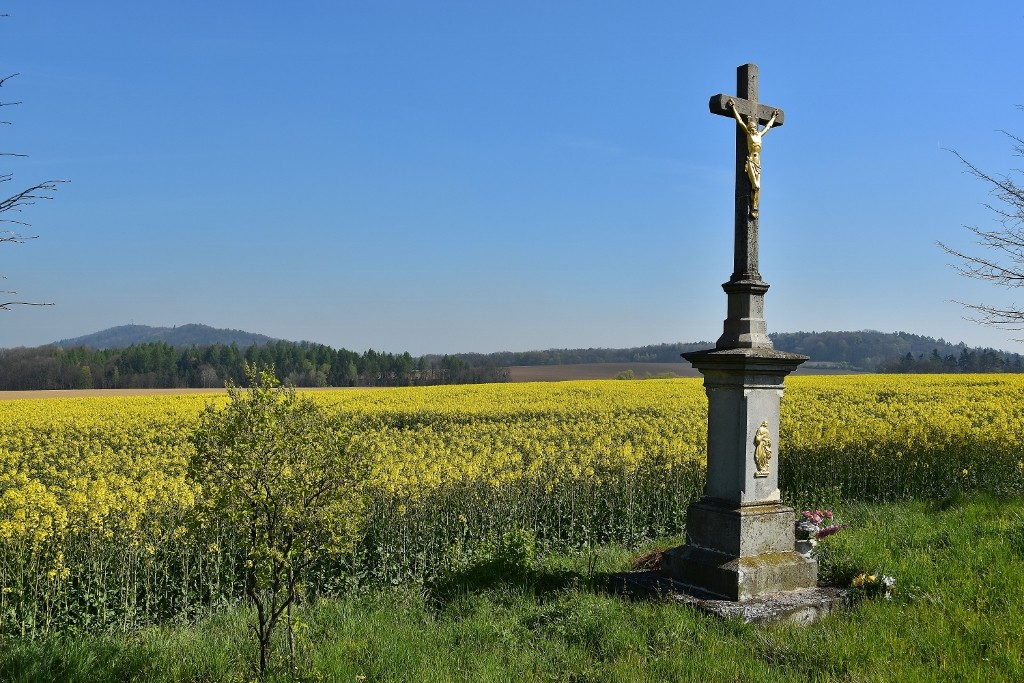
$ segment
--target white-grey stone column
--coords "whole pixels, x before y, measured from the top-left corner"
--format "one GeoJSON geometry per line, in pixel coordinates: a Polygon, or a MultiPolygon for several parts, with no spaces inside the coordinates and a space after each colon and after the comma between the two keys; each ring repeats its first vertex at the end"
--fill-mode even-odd
{"type": "Polygon", "coordinates": [[[747,129],[737,125],[734,272],[723,288],[728,296],[728,314],[715,349],[683,354],[702,374],[708,399],[707,483],[702,498],[688,509],[685,545],[664,552],[661,573],[700,594],[736,601],[817,585],[817,562],[795,552],[794,510],[781,505],[778,474],[779,428],[784,378],[808,357],[774,350],[768,335],[762,299],[770,286],[761,279],[758,262],[759,215],[745,167],[749,159],[748,137],[759,124],[782,126],[782,111],[758,103],[757,66],[748,63],[737,69],[738,96],[716,95],[710,99],[710,112],[731,117],[745,117],[747,129]]]}
{"type": "Polygon", "coordinates": [[[710,596],[740,601],[780,591],[815,586],[817,578],[817,562],[794,551],[794,509],[781,505],[778,478],[779,427],[784,378],[807,357],[767,349],[716,349],[683,355],[704,375],[709,404],[708,425],[707,483],[702,498],[688,509],[685,545],[666,551],[661,561],[664,575],[710,596]],[[757,448],[764,447],[766,433],[771,454],[766,467],[758,462],[757,448]]]}

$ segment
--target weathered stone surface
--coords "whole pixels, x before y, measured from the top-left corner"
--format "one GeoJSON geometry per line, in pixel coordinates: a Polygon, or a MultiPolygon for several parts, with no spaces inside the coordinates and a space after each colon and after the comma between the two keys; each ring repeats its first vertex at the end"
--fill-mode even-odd
{"type": "Polygon", "coordinates": [[[708,399],[708,473],[704,496],[730,506],[757,505],[779,502],[777,455],[779,440],[778,429],[784,377],[807,358],[802,356],[769,349],[728,349],[693,352],[683,355],[705,376],[704,383],[708,399]],[[758,476],[754,455],[754,441],[757,430],[765,420],[768,424],[775,455],[767,476],[758,476]]]}
{"type": "Polygon", "coordinates": [[[661,559],[661,572],[668,578],[721,599],[744,601],[773,592],[813,587],[817,580],[817,562],[794,551],[793,509],[779,505],[765,505],[730,508],[704,500],[691,505],[688,512],[686,545],[665,551],[661,559]]]}
{"type": "Polygon", "coordinates": [[[727,107],[727,103],[731,98],[735,103],[736,107],[740,114],[744,116],[757,115],[760,124],[765,124],[777,110],[781,113],[777,115],[773,126],[778,127],[784,125],[784,113],[772,107],[740,97],[723,94],[716,94],[709,99],[709,111],[714,114],[732,116],[731,110],[727,107]]]}
{"type": "Polygon", "coordinates": [[[848,603],[847,591],[841,587],[823,585],[762,595],[742,602],[718,599],[698,590],[694,590],[655,571],[638,571],[617,574],[612,577],[611,586],[612,590],[633,599],[651,599],[673,601],[721,618],[736,618],[748,623],[764,623],[787,622],[805,625],[833,611],[844,608],[848,603]]]}
{"type": "Polygon", "coordinates": [[[747,506],[738,508],[731,508],[702,501],[689,506],[686,531],[687,544],[736,557],[743,557],[792,551],[794,547],[794,512],[792,508],[776,505],[747,506]]]}
{"type": "MultiPolygon", "coordinates": [[[[752,348],[757,349],[772,349],[773,345],[768,335],[764,312],[763,297],[769,288],[768,284],[758,280],[741,279],[729,281],[721,286],[728,296],[727,317],[723,325],[723,333],[716,343],[716,349],[752,348]]],[[[745,239],[754,239],[754,244],[747,247],[747,253],[756,253],[756,229],[745,233],[745,239]]],[[[746,277],[749,273],[744,273],[738,277],[746,277]]]]}
{"type": "MultiPolygon", "coordinates": [[[[752,189],[746,169],[748,154],[746,133],[737,125],[735,168],[734,267],[729,282],[723,285],[729,300],[728,313],[723,334],[716,343],[716,348],[772,348],[764,318],[763,297],[769,286],[761,279],[759,271],[759,213],[756,209],[756,201],[752,206],[752,189]]],[[[737,91],[735,96],[720,94],[711,97],[709,108],[712,113],[733,118],[733,112],[727,104],[731,99],[739,116],[755,116],[760,124],[766,124],[774,116],[773,127],[781,126],[785,120],[783,110],[759,103],[759,73],[756,64],[746,64],[737,68],[737,91]]]]}
{"type": "Polygon", "coordinates": [[[794,551],[794,510],[780,505],[777,449],[764,472],[758,466],[755,455],[758,430],[765,424],[774,450],[778,448],[778,429],[784,377],[807,358],[771,349],[723,349],[684,354],[703,375],[709,402],[708,423],[708,476],[703,498],[688,509],[686,544],[663,554],[661,569],[664,576],[690,588],[725,600],[746,601],[775,592],[815,587],[817,580],[817,562],[794,551]]]}
{"type": "Polygon", "coordinates": [[[721,599],[736,601],[745,601],[761,596],[777,592],[812,587],[817,584],[817,562],[791,550],[787,552],[771,553],[737,557],[687,544],[666,551],[662,557],[662,575],[683,585],[721,599]]]}
{"type": "Polygon", "coordinates": [[[763,374],[784,376],[796,369],[798,365],[807,360],[808,356],[770,349],[757,349],[743,348],[721,349],[717,348],[686,353],[681,356],[694,364],[699,363],[711,370],[739,370],[754,369],[763,374]]]}
{"type": "MultiPolygon", "coordinates": [[[[760,281],[758,239],[759,219],[757,214],[751,212],[750,202],[752,189],[745,169],[747,158],[746,134],[737,125],[735,166],[736,172],[735,197],[735,235],[734,268],[730,281],[760,281]]],[[[746,64],[737,68],[737,92],[735,96],[713,96],[709,104],[711,112],[732,118],[733,114],[725,104],[730,98],[734,101],[737,111],[744,116],[756,115],[759,123],[766,123],[776,111],[775,126],[785,120],[782,110],[759,103],[759,71],[755,64],[746,64]]]]}

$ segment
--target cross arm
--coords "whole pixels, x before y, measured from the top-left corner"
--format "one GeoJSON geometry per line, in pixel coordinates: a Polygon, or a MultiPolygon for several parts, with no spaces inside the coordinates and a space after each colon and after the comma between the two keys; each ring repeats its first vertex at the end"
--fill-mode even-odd
{"type": "Polygon", "coordinates": [[[726,105],[730,99],[734,101],[736,109],[741,116],[756,116],[760,124],[767,124],[773,114],[777,113],[773,127],[784,125],[784,114],[781,110],[756,102],[733,96],[722,94],[718,94],[711,97],[709,107],[711,113],[731,117],[733,116],[732,110],[726,105]]]}

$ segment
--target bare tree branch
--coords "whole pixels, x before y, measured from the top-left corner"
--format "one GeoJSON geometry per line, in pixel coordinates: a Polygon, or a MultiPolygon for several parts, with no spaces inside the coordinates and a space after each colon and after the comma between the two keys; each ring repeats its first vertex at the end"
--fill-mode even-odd
{"type": "MultiPolygon", "coordinates": [[[[956,300],[952,301],[978,313],[977,315],[965,316],[967,320],[983,325],[1010,331],[1019,331],[1024,330],[1024,321],[1021,317],[1019,308],[1014,305],[1010,308],[999,308],[983,304],[973,304],[956,300]]],[[[1024,338],[1012,338],[1012,341],[1024,343],[1024,338]]]]}
{"type": "MultiPolygon", "coordinates": [[[[6,81],[19,75],[17,72],[6,77],[0,78],[0,86],[1,88],[6,81]]],[[[0,107],[7,106],[12,106],[21,104],[21,102],[4,102],[0,101],[0,107]]],[[[10,121],[0,121],[0,123],[6,124],[10,125],[10,121]]],[[[0,15],[0,17],[7,16],[5,15],[0,15]]]]}
{"type": "MultiPolygon", "coordinates": [[[[9,212],[20,213],[23,207],[33,205],[38,200],[49,200],[53,198],[51,194],[58,189],[58,183],[68,182],[65,180],[49,180],[29,187],[5,199],[0,200],[0,216],[9,212]]],[[[30,225],[26,222],[2,216],[0,222],[24,225],[30,225]]],[[[0,176],[0,182],[11,180],[11,174],[0,176]]]]}
{"type": "Polygon", "coordinates": [[[11,306],[19,305],[32,306],[52,306],[56,304],[52,303],[28,302],[20,301],[12,301],[0,303],[0,310],[10,310],[11,306]]]}
{"type": "MultiPolygon", "coordinates": [[[[45,200],[52,199],[52,193],[58,189],[58,184],[67,181],[59,180],[47,180],[20,191],[4,199],[0,199],[0,223],[7,223],[28,226],[25,221],[7,217],[9,213],[20,213],[24,207],[35,204],[39,200],[45,200]]],[[[0,243],[22,243],[30,239],[35,239],[35,236],[25,236],[9,231],[1,231],[0,236],[0,243]]],[[[0,310],[9,310],[13,306],[19,305],[36,306],[49,306],[53,303],[26,302],[22,301],[0,302],[0,310]]],[[[0,87],[4,86],[9,80],[20,74],[14,73],[0,78],[0,87]]],[[[13,177],[13,173],[1,173],[0,178],[0,183],[9,182],[13,177]]],[[[15,157],[25,157],[25,154],[6,152],[0,152],[0,156],[15,157]]],[[[21,102],[0,102],[0,107],[17,105],[21,102]]],[[[16,292],[7,291],[0,294],[16,294],[16,292]]],[[[0,13],[0,17],[6,17],[8,14],[0,13]]]]}
{"type": "Polygon", "coordinates": [[[0,233],[0,243],[22,243],[30,239],[35,239],[39,236],[25,236],[9,232],[0,233]]]}
{"type": "MultiPolygon", "coordinates": [[[[1012,267],[1004,266],[996,260],[965,254],[948,246],[941,242],[936,243],[950,255],[962,260],[962,265],[951,264],[953,268],[966,277],[987,281],[1006,287],[1018,287],[1024,285],[1024,274],[1012,267]]],[[[1008,250],[1002,247],[995,247],[985,244],[984,240],[979,240],[979,244],[1008,251],[1012,254],[1012,250],[1008,250]]],[[[966,226],[970,230],[977,232],[972,228],[966,226]]]]}
{"type": "MultiPolygon", "coordinates": [[[[1006,288],[1024,287],[1024,187],[1010,175],[996,175],[985,172],[954,150],[948,150],[957,157],[969,173],[986,185],[996,201],[983,205],[995,215],[998,229],[984,230],[976,226],[963,226],[976,237],[975,243],[987,251],[983,254],[969,253],[954,248],[940,241],[935,243],[959,263],[949,264],[963,276],[987,282],[1006,288]]],[[[1024,330],[1024,309],[1014,304],[1004,307],[954,301],[977,314],[966,319],[985,325],[1010,330],[1024,330]]],[[[1012,141],[1015,155],[1024,158],[1024,139],[1004,131],[1000,131],[1012,141]]],[[[1010,172],[1022,176],[1022,170],[1014,169],[1010,172]]]]}
{"type": "MultiPolygon", "coordinates": [[[[55,304],[51,303],[31,302],[16,301],[0,302],[0,310],[10,310],[10,307],[16,305],[43,306],[51,306],[55,304]]],[[[16,291],[4,290],[0,291],[0,295],[13,295],[18,293],[16,291]]],[[[0,241],[12,241],[9,237],[0,241]]],[[[32,239],[30,238],[18,238],[18,242],[24,239],[32,239]]],[[[0,279],[6,279],[6,277],[0,276],[0,279]]]]}

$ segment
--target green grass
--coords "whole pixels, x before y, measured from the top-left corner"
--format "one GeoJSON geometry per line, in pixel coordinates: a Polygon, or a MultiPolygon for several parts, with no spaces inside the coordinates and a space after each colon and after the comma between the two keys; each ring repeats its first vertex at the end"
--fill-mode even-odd
{"type": "MultiPolygon", "coordinates": [[[[628,567],[632,553],[616,547],[601,548],[594,554],[492,559],[418,591],[402,589],[321,602],[302,611],[299,627],[299,680],[314,681],[983,681],[1024,680],[1024,498],[975,497],[932,502],[846,506],[838,511],[852,527],[819,545],[822,577],[845,582],[865,570],[897,577],[894,599],[865,601],[804,628],[783,625],[757,626],[718,620],[670,603],[627,602],[602,590],[608,574],[628,567]]],[[[0,642],[0,681],[249,681],[255,651],[243,610],[213,616],[194,625],[151,628],[129,634],[63,634],[32,640],[9,638],[0,642]]],[[[290,680],[282,648],[270,680],[290,680]]]]}

